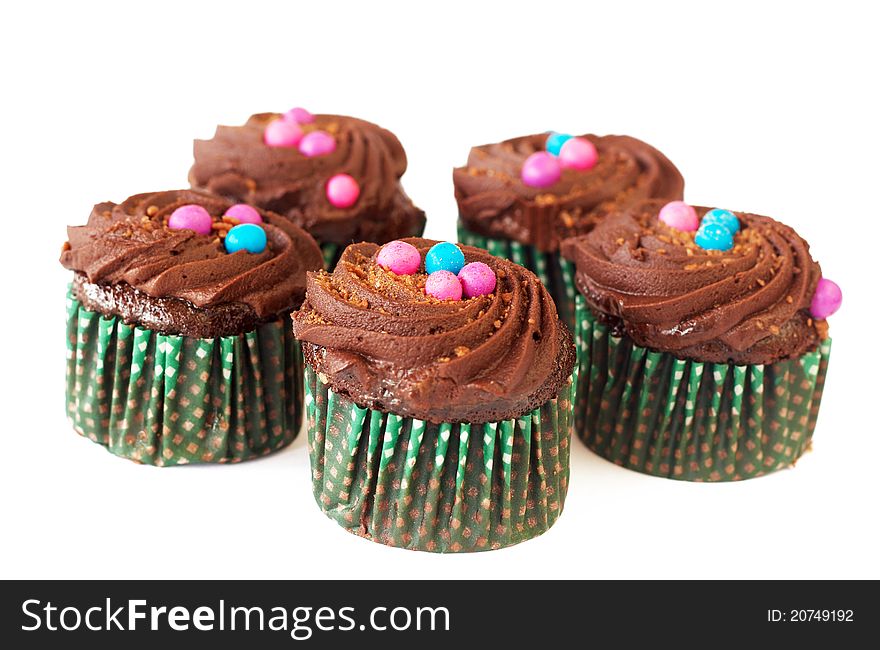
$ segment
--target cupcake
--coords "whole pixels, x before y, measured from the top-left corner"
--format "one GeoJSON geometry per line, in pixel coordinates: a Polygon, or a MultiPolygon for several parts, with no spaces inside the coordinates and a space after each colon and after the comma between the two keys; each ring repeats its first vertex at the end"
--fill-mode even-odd
{"type": "Polygon", "coordinates": [[[647,144],[631,137],[586,135],[577,137],[556,133],[543,133],[472,148],[466,166],[453,170],[455,194],[459,210],[459,241],[481,247],[524,266],[535,272],[549,290],[563,319],[572,327],[575,295],[572,266],[559,256],[559,244],[563,239],[588,232],[603,214],[647,198],[682,199],[684,183],[681,174],[663,154],[647,144]]]}
{"type": "Polygon", "coordinates": [[[75,430],[120,456],[151,465],[241,461],[273,452],[294,440],[301,421],[302,401],[301,352],[290,331],[289,312],[302,304],[308,271],[322,268],[321,250],[307,233],[283,217],[201,192],[181,190],[139,194],[117,205],[111,202],[96,204],[85,226],[70,227],[60,263],[75,273],[68,294],[67,412],[75,430]]]}
{"type": "Polygon", "coordinates": [[[509,546],[544,533],[556,520],[562,509],[568,485],[572,378],[575,354],[570,332],[557,316],[553,300],[534,274],[518,265],[475,248],[415,238],[385,244],[360,243],[347,247],[333,273],[310,273],[305,303],[293,318],[294,332],[303,345],[306,368],[306,402],[314,494],[321,509],[349,532],[392,546],[435,552],[479,551],[509,546]]]}
{"type": "Polygon", "coordinates": [[[364,241],[383,243],[402,237],[422,235],[425,223],[425,213],[416,207],[402,189],[400,179],[407,167],[407,158],[399,141],[392,133],[371,123],[351,117],[332,115],[313,115],[298,107],[284,114],[266,113],[254,115],[242,126],[219,126],[211,140],[196,140],[194,144],[194,162],[189,175],[192,187],[272,211],[288,218],[311,234],[321,246],[327,268],[332,268],[342,249],[350,243],[364,241]]]}
{"type": "Polygon", "coordinates": [[[839,307],[841,296],[837,285],[822,277],[819,265],[811,258],[808,244],[791,228],[765,216],[651,200],[604,218],[590,233],[563,241],[562,254],[577,266],[576,336],[579,355],[579,376],[575,409],[578,433],[590,449],[621,466],[657,476],[694,481],[730,481],[755,477],[793,465],[810,446],[824,384],[831,344],[826,318],[839,307]]]}

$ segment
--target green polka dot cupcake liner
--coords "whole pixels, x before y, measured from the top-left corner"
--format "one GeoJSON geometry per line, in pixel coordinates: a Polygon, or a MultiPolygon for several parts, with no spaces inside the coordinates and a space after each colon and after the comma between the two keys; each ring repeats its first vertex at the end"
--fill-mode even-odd
{"type": "Polygon", "coordinates": [[[455,423],[436,424],[364,408],[330,389],[323,379],[307,366],[305,372],[305,399],[314,496],[322,511],[347,531],[379,543],[407,549],[434,552],[474,552],[510,546],[542,534],[554,524],[562,511],[568,487],[573,379],[569,380],[557,398],[518,418],[483,424],[455,423]]]}
{"type": "Polygon", "coordinates": [[[266,455],[289,444],[297,434],[302,416],[302,358],[299,345],[293,337],[288,316],[240,335],[205,339],[163,334],[88,310],[68,291],[66,399],[67,415],[75,431],[116,455],[144,464],[163,466],[197,463],[232,463],[266,455]]]}
{"type": "Polygon", "coordinates": [[[574,264],[557,253],[549,253],[541,251],[535,247],[511,240],[485,237],[467,229],[459,221],[458,228],[458,239],[461,243],[483,249],[498,257],[508,259],[532,271],[544,285],[554,300],[560,318],[573,331],[576,290],[574,264]]]}
{"type": "Polygon", "coordinates": [[[819,409],[832,343],[828,338],[814,351],[795,359],[764,365],[738,365],[694,362],[637,346],[629,338],[615,336],[591,314],[581,294],[576,299],[576,344],[578,348],[579,368],[575,400],[576,432],[592,451],[612,462],[632,470],[661,477],[700,482],[734,481],[752,478],[792,466],[809,449],[819,409]]]}

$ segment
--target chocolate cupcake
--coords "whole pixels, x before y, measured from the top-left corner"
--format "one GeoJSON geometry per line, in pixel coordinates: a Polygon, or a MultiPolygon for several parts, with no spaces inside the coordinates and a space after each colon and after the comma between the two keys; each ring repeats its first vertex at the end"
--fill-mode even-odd
{"type": "Polygon", "coordinates": [[[566,238],[586,233],[605,214],[648,198],[682,199],[684,182],[678,170],[662,153],[645,143],[628,136],[572,136],[556,133],[543,133],[472,148],[466,166],[453,170],[455,194],[459,209],[459,239],[464,243],[488,249],[493,254],[511,259],[535,272],[551,293],[564,320],[573,327],[575,291],[572,266],[558,254],[560,242],[566,238]]]}
{"type": "Polygon", "coordinates": [[[558,318],[552,298],[531,271],[475,248],[412,238],[380,246],[369,243],[349,245],[333,273],[309,273],[306,301],[294,317],[294,333],[302,342],[306,365],[306,402],[315,498],[323,511],[350,532],[389,545],[436,552],[478,551],[508,546],[541,534],[555,522],[563,506],[568,484],[572,378],[575,355],[570,332],[558,318]]]}
{"type": "Polygon", "coordinates": [[[306,271],[321,269],[321,250],[307,233],[283,217],[198,191],[180,190],[135,195],[118,205],[110,202],[96,204],[85,226],[70,227],[60,262],[75,273],[68,297],[67,412],[75,430],[120,456],[151,465],[241,461],[275,451],[293,440],[301,422],[302,378],[301,352],[290,331],[289,312],[300,305],[305,294],[306,271]]]}
{"type": "Polygon", "coordinates": [[[343,248],[350,243],[364,241],[383,243],[402,237],[422,235],[425,223],[425,213],[416,207],[402,189],[400,179],[407,167],[407,158],[399,141],[392,133],[371,123],[351,117],[332,115],[312,115],[303,109],[293,109],[286,114],[264,113],[251,116],[243,126],[218,126],[212,139],[194,141],[194,163],[189,174],[191,186],[281,214],[311,234],[321,245],[327,268],[332,268],[343,248]]]}
{"type": "Polygon", "coordinates": [[[652,200],[606,217],[589,234],[564,241],[562,255],[575,263],[577,288],[576,331],[580,367],[576,403],[577,432],[591,449],[621,466],[658,476],[695,481],[728,481],[754,477],[792,465],[810,447],[823,388],[831,346],[826,319],[841,304],[839,287],[821,276],[820,266],[811,258],[808,244],[789,227],[768,217],[652,200]]]}

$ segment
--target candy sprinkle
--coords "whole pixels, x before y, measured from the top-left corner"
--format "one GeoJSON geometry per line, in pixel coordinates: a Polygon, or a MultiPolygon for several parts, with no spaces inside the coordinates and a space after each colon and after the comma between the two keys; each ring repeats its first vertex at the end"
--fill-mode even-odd
{"type": "Polygon", "coordinates": [[[421,256],[417,248],[406,242],[398,240],[387,243],[382,246],[377,255],[376,261],[378,265],[398,275],[411,275],[417,272],[421,264],[421,256]]]}
{"type": "Polygon", "coordinates": [[[462,286],[455,274],[445,270],[439,270],[429,275],[426,281],[425,288],[425,294],[441,300],[447,300],[460,301],[462,296],[462,286]]]}
{"type": "Polygon", "coordinates": [[[254,224],[243,224],[232,227],[227,233],[224,240],[224,246],[227,252],[231,254],[243,250],[253,254],[261,253],[266,249],[267,241],[266,233],[261,226],[254,224]]]}
{"type": "Polygon", "coordinates": [[[179,207],[174,210],[170,216],[168,222],[168,228],[175,230],[191,230],[201,235],[207,235],[211,233],[212,229],[213,220],[211,216],[205,208],[196,204],[188,204],[179,207]]]}
{"type": "Polygon", "coordinates": [[[734,213],[725,209],[716,208],[707,212],[703,217],[701,221],[701,225],[716,224],[722,225],[734,235],[740,230],[740,224],[738,219],[734,213]]]}
{"type": "Polygon", "coordinates": [[[524,162],[521,171],[521,179],[524,184],[530,187],[541,188],[546,188],[551,186],[560,180],[562,170],[559,160],[554,156],[547,152],[537,152],[530,155],[524,162]]]}
{"type": "Polygon", "coordinates": [[[271,147],[290,148],[295,147],[303,137],[303,132],[299,125],[295,122],[283,119],[276,119],[271,122],[265,127],[264,134],[264,141],[266,145],[271,147]]]}
{"type": "Polygon", "coordinates": [[[431,247],[425,257],[425,271],[430,274],[442,270],[457,274],[465,266],[465,260],[464,255],[458,246],[449,242],[441,242],[431,247]]]}
{"type": "Polygon", "coordinates": [[[458,278],[462,286],[464,297],[469,298],[491,294],[495,289],[497,282],[496,276],[493,270],[486,264],[482,262],[472,262],[465,265],[458,273],[458,278]]]}
{"type": "Polygon", "coordinates": [[[842,290],[836,283],[826,278],[820,278],[817,285],[815,292],[811,301],[810,312],[813,317],[818,320],[823,320],[835,313],[840,307],[842,303],[842,290]]]}
{"type": "Polygon", "coordinates": [[[336,174],[327,181],[325,192],[329,202],[335,207],[340,208],[346,208],[350,207],[356,203],[360,193],[360,188],[356,180],[348,174],[336,174]]]}

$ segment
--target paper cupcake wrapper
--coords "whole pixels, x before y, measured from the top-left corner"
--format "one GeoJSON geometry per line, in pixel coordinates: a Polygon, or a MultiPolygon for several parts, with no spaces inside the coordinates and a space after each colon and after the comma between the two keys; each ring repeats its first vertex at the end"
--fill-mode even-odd
{"type": "Polygon", "coordinates": [[[298,433],[302,411],[302,353],[292,334],[288,316],[241,335],[206,339],[162,334],[89,311],[68,292],[67,351],[67,414],[75,430],[113,453],[141,463],[163,466],[191,463],[215,463],[236,462],[268,454],[289,444],[298,433]]]}
{"type": "Polygon", "coordinates": [[[519,418],[484,424],[454,423],[435,424],[361,407],[331,389],[307,366],[305,370],[305,397],[314,497],[324,513],[350,532],[386,545],[431,552],[465,552],[498,549],[538,536],[551,527],[561,513],[568,487],[571,426],[571,395],[574,383],[570,379],[558,398],[519,418]]]}
{"type": "Polygon", "coordinates": [[[556,253],[543,252],[536,248],[513,240],[489,238],[468,230],[459,221],[458,226],[458,238],[461,243],[485,249],[495,256],[508,259],[532,271],[546,287],[554,300],[559,317],[573,330],[574,320],[575,298],[577,294],[575,283],[574,264],[556,253]]]}
{"type": "Polygon", "coordinates": [[[793,465],[810,446],[821,399],[831,347],[830,338],[823,341],[817,350],[795,359],[764,365],[733,365],[680,360],[670,354],[638,347],[628,337],[616,337],[590,313],[582,296],[578,294],[576,314],[576,342],[579,360],[579,375],[575,401],[576,431],[590,449],[618,465],[656,476],[693,481],[731,481],[752,478],[793,465]]]}

